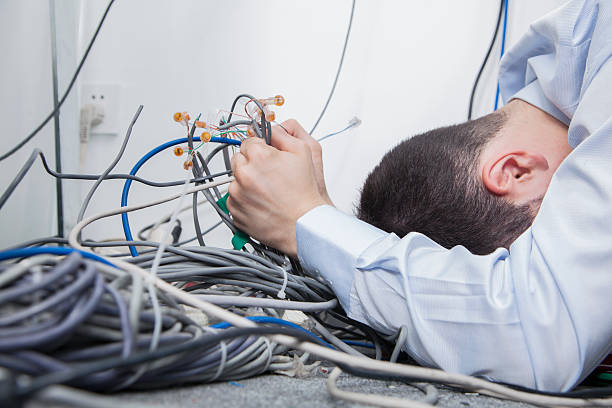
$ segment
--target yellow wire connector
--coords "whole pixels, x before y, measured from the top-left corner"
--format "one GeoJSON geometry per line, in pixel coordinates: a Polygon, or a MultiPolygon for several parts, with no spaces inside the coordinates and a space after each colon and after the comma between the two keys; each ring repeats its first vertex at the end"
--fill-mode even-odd
{"type": "Polygon", "coordinates": [[[281,106],[284,104],[285,100],[283,96],[281,95],[276,95],[276,96],[257,100],[263,105],[272,105],[281,106]]]}

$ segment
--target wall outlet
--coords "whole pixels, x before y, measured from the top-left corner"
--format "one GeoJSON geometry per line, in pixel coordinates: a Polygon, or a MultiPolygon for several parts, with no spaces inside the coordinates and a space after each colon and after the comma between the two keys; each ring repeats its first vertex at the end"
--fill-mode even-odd
{"type": "Polygon", "coordinates": [[[89,104],[93,104],[102,108],[104,116],[100,123],[91,126],[90,133],[92,135],[100,134],[109,135],[118,135],[120,130],[120,117],[119,119],[120,110],[121,86],[117,84],[83,84],[81,88],[81,108],[89,104]]]}

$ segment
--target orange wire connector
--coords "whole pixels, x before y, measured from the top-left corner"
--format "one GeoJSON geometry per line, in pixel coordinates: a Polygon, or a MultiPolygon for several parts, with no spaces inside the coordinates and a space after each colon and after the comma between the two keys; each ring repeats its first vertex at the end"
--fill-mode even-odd
{"type": "Polygon", "coordinates": [[[283,96],[281,95],[276,95],[276,96],[257,100],[263,105],[272,105],[281,106],[284,104],[285,100],[283,96]]]}
{"type": "Polygon", "coordinates": [[[205,131],[205,132],[202,133],[200,137],[202,143],[203,142],[208,142],[210,141],[212,136],[211,135],[210,133],[205,131]]]}

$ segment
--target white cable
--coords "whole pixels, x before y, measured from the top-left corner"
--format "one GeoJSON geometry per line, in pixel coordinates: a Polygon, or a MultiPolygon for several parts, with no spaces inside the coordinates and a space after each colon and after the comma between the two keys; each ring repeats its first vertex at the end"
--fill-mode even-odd
{"type": "MultiPolygon", "coordinates": [[[[92,216],[77,223],[70,233],[69,238],[70,245],[79,249],[86,250],[78,241],[75,233],[79,233],[84,227],[97,220],[103,218],[154,206],[179,198],[183,195],[183,192],[168,197],[152,201],[144,204],[121,207],[117,209],[104,212],[94,216],[92,216]]],[[[221,185],[233,182],[235,177],[231,176],[221,180],[210,182],[196,186],[186,190],[185,195],[190,194],[221,185]]]]}
{"type": "Polygon", "coordinates": [[[336,383],[337,379],[342,372],[341,368],[335,367],[328,376],[327,385],[328,392],[335,398],[362,404],[369,404],[392,408],[435,408],[435,406],[419,401],[373,394],[369,394],[342,390],[338,388],[336,383]]]}
{"type": "Polygon", "coordinates": [[[225,340],[220,342],[221,357],[219,366],[216,373],[212,379],[211,378],[210,382],[213,382],[217,380],[223,373],[227,360],[227,348],[225,340]]]}
{"type": "MultiPolygon", "coordinates": [[[[175,224],[179,212],[180,212],[182,204],[188,188],[190,178],[188,174],[178,203],[170,218],[170,221],[167,226],[156,252],[150,272],[151,276],[156,277],[160,262],[163,254],[168,245],[169,238],[171,234],[173,225],[175,224]]],[[[153,334],[150,345],[150,350],[154,350],[157,348],[161,332],[161,309],[155,288],[154,289],[152,281],[148,281],[147,286],[150,296],[155,316],[153,334]]]]}
{"type": "Polygon", "coordinates": [[[282,268],[283,274],[283,283],[278,293],[277,292],[277,297],[280,299],[285,299],[286,297],[285,289],[286,289],[288,282],[288,274],[285,268],[282,268]]]}
{"type": "MultiPolygon", "coordinates": [[[[448,373],[442,370],[380,361],[366,357],[354,356],[311,343],[301,341],[296,338],[285,335],[274,335],[270,338],[273,342],[305,351],[335,363],[366,371],[375,371],[379,373],[394,376],[401,376],[407,379],[416,377],[420,381],[428,381],[448,384],[491,396],[519,401],[541,406],[578,407],[612,407],[612,398],[595,398],[591,399],[569,398],[545,395],[516,390],[505,386],[462,374],[448,373]]],[[[141,276],[146,281],[152,280],[157,287],[185,304],[199,309],[205,313],[237,327],[257,327],[256,323],[222,308],[200,299],[156,277],[152,277],[148,272],[137,266],[119,259],[104,258],[126,271],[133,272],[141,276]]],[[[108,211],[91,217],[78,223],[71,231],[69,237],[69,243],[74,248],[91,252],[91,250],[81,246],[77,239],[79,232],[87,225],[99,219],[156,205],[179,198],[182,194],[177,194],[144,204],[130,206],[108,211]]],[[[187,194],[202,190],[233,181],[233,176],[223,180],[206,183],[188,190],[187,194]]]]}
{"type": "Polygon", "coordinates": [[[293,301],[264,298],[257,298],[245,296],[218,295],[198,294],[193,294],[193,296],[216,305],[234,306],[241,307],[254,307],[271,308],[289,310],[298,310],[312,312],[332,309],[336,307],[338,303],[336,298],[323,302],[311,302],[293,301]]]}

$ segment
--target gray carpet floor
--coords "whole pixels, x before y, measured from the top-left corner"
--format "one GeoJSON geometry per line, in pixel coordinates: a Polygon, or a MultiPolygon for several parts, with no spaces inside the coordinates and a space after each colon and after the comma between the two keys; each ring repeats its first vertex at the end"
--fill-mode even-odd
{"type": "MultiPolygon", "coordinates": [[[[366,405],[350,403],[333,399],[326,390],[327,373],[320,369],[312,376],[307,378],[294,378],[278,375],[267,375],[231,382],[222,382],[213,384],[177,387],[143,392],[125,392],[112,397],[117,399],[117,407],[121,407],[121,401],[128,401],[149,403],[153,406],[168,407],[276,407],[288,408],[315,407],[365,407],[366,405]]],[[[343,390],[392,396],[410,399],[421,399],[423,394],[419,389],[397,382],[365,379],[342,373],[337,385],[343,390]]],[[[441,386],[437,386],[439,396],[438,407],[491,407],[508,408],[533,407],[531,405],[501,400],[473,393],[465,393],[441,386]]]]}

